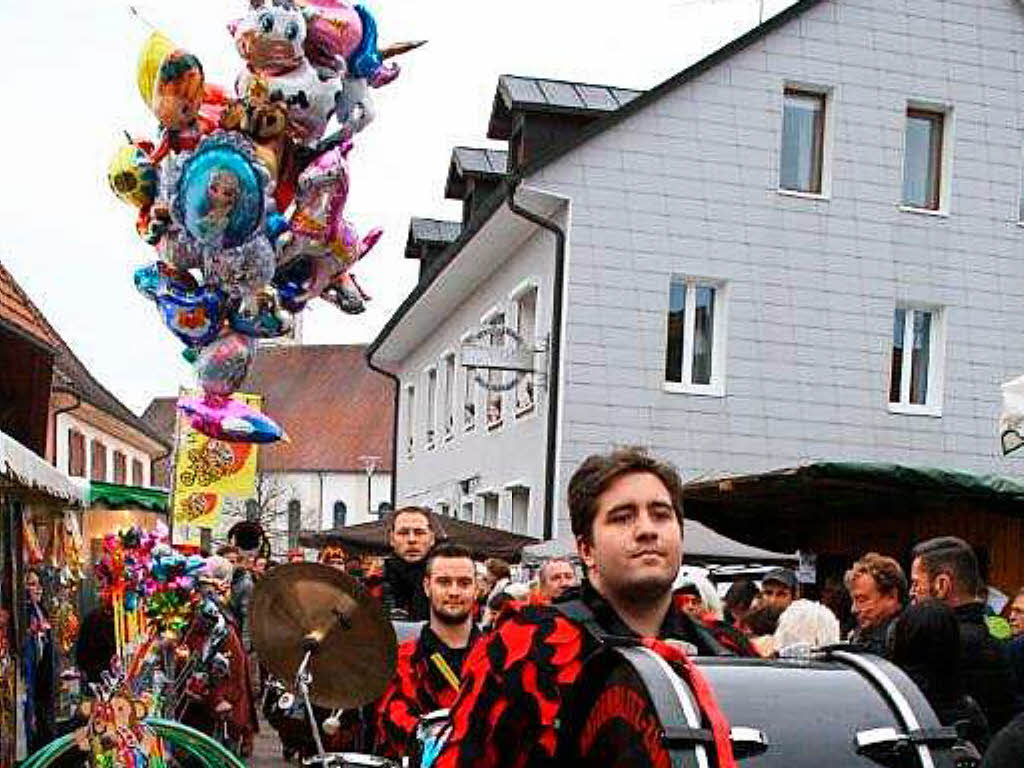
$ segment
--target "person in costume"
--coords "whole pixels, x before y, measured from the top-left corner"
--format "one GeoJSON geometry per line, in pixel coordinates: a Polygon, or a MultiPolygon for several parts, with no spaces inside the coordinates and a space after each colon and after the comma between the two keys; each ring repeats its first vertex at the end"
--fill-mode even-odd
{"type": "MultiPolygon", "coordinates": [[[[652,649],[704,694],[702,705],[720,765],[734,765],[727,725],[689,655],[727,653],[708,631],[672,603],[672,587],[682,560],[682,480],[675,469],[638,448],[620,448],[607,455],[594,455],[585,460],[570,480],[568,494],[572,528],[587,575],[579,590],[570,591],[550,606],[513,606],[499,617],[491,634],[475,646],[464,666],[460,696],[451,709],[451,734],[435,764],[438,768],[555,765],[563,762],[568,745],[558,722],[580,679],[584,661],[608,642],[642,645],[652,649]]],[[[650,707],[638,710],[635,723],[611,717],[600,729],[608,755],[615,756],[614,765],[667,765],[670,761],[659,736],[660,726],[650,707]]]]}
{"type": "Polygon", "coordinates": [[[27,745],[29,755],[52,741],[55,736],[55,699],[58,680],[58,655],[54,646],[53,632],[48,613],[44,607],[42,578],[39,571],[31,568],[25,578],[28,623],[23,651],[25,683],[24,719],[27,745]]]}
{"type": "Polygon", "coordinates": [[[399,645],[396,671],[377,708],[377,750],[386,757],[398,758],[410,755],[419,717],[452,705],[459,695],[463,667],[469,651],[481,634],[473,621],[476,585],[475,565],[470,550],[455,544],[441,544],[433,548],[425,560],[425,575],[423,587],[430,603],[430,621],[417,637],[399,645]]]}

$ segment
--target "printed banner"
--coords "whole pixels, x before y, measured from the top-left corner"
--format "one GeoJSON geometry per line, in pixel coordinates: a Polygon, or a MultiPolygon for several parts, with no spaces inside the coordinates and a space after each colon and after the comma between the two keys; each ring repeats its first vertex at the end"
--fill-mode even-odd
{"type": "MultiPolygon", "coordinates": [[[[248,498],[254,495],[257,463],[257,445],[246,443],[231,443],[210,438],[193,429],[179,413],[176,432],[176,455],[174,485],[174,543],[199,543],[199,528],[215,528],[224,504],[224,496],[248,498]]],[[[235,393],[232,397],[256,409],[260,409],[262,397],[253,394],[235,393]]]]}

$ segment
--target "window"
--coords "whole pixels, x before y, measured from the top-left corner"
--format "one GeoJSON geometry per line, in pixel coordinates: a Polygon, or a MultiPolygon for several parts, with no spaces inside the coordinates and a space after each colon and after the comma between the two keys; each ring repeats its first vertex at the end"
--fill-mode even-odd
{"type": "Polygon", "coordinates": [[[928,415],[941,415],[943,346],[942,312],[935,308],[896,307],[894,314],[892,360],[890,376],[889,405],[891,411],[905,413],[918,413],[928,415]]]}
{"type": "Polygon", "coordinates": [[[412,456],[415,445],[415,386],[409,385],[406,390],[406,449],[407,455],[412,456]]]}
{"type": "Polygon", "coordinates": [[[86,454],[85,439],[84,435],[76,430],[69,430],[69,445],[68,474],[75,477],[85,477],[86,473],[86,454]]]}
{"type": "Polygon", "coordinates": [[[528,526],[528,518],[530,498],[530,491],[529,487],[515,486],[511,490],[512,531],[516,533],[526,534],[528,526]]]}
{"type": "Polygon", "coordinates": [[[144,486],[143,464],[142,461],[133,458],[131,465],[131,483],[135,486],[144,486]]]}
{"type": "Polygon", "coordinates": [[[939,210],[941,206],[945,115],[941,112],[910,108],[907,113],[904,154],[902,203],[908,207],[927,210],[939,210]]]}
{"type": "Polygon", "coordinates": [[[427,404],[426,447],[429,449],[433,448],[435,443],[436,417],[437,385],[437,380],[438,376],[436,368],[432,368],[427,373],[427,404]]]}
{"type": "Polygon", "coordinates": [[[299,545],[299,536],[301,529],[302,522],[301,513],[301,504],[299,500],[295,499],[291,499],[287,505],[288,527],[288,545],[289,549],[296,549],[299,545]]]}
{"type": "Polygon", "coordinates": [[[443,439],[448,440],[453,437],[454,427],[453,413],[454,409],[455,381],[455,354],[449,354],[444,357],[444,390],[442,406],[442,425],[443,439]]]}
{"type": "Polygon", "coordinates": [[[670,286],[667,331],[665,382],[668,390],[723,395],[724,339],[723,289],[721,285],[689,279],[673,279],[670,286]]]}
{"type": "Polygon", "coordinates": [[[483,517],[482,524],[493,528],[497,527],[498,522],[499,502],[499,497],[497,493],[489,492],[480,494],[483,504],[483,517]]]}
{"type": "Polygon", "coordinates": [[[342,500],[337,500],[333,506],[333,527],[336,529],[346,527],[347,509],[347,504],[342,500]]]}
{"type": "MultiPolygon", "coordinates": [[[[486,422],[489,429],[497,428],[503,422],[503,392],[498,389],[501,385],[502,371],[495,369],[490,369],[487,374],[488,383],[490,387],[487,391],[486,422]]],[[[497,313],[485,322],[485,325],[498,329],[505,328],[505,313],[497,313]]],[[[507,343],[503,334],[496,332],[491,332],[491,346],[500,347],[507,343]]]]}
{"type": "Polygon", "coordinates": [[[106,448],[100,440],[93,439],[91,443],[92,463],[90,478],[97,481],[106,481],[106,448]]]}
{"type": "Polygon", "coordinates": [[[115,450],[113,456],[113,460],[114,482],[122,485],[126,484],[127,478],[127,467],[125,454],[119,451],[115,450]]]}
{"type": "Polygon", "coordinates": [[[779,189],[814,194],[822,194],[822,182],[824,162],[826,104],[826,94],[786,87],[784,94],[782,138],[779,189]]]}
{"type": "MultiPolygon", "coordinates": [[[[520,339],[521,345],[532,350],[536,344],[536,320],[537,288],[533,287],[520,296],[517,302],[516,332],[520,339]]],[[[517,379],[515,391],[515,410],[517,418],[532,411],[534,404],[534,376],[532,372],[523,375],[517,379]]]]}
{"type": "Polygon", "coordinates": [[[450,505],[446,502],[442,501],[438,502],[436,506],[438,515],[444,517],[450,517],[450,505]]]}
{"type": "Polygon", "coordinates": [[[476,423],[476,372],[475,368],[469,367],[464,367],[463,410],[463,424],[466,431],[474,430],[476,423]]]}
{"type": "Polygon", "coordinates": [[[462,502],[460,519],[472,522],[474,517],[474,503],[472,499],[462,502]]]}

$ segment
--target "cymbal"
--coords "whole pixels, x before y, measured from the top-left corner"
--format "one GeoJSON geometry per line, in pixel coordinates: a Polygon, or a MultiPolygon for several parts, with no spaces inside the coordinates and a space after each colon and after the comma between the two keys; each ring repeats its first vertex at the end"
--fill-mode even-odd
{"type": "Polygon", "coordinates": [[[290,686],[308,648],[315,648],[309,667],[312,674],[310,700],[321,707],[354,709],[380,698],[393,675],[396,662],[396,636],[376,600],[355,580],[340,570],[318,563],[293,563],[275,566],[256,585],[253,598],[252,639],[261,660],[273,674],[290,686]]]}

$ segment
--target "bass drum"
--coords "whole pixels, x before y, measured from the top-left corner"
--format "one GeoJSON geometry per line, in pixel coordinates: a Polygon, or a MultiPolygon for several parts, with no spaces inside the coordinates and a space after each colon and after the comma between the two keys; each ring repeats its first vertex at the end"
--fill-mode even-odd
{"type": "MultiPolygon", "coordinates": [[[[763,660],[720,657],[694,658],[697,668],[709,684],[728,723],[735,764],[743,768],[974,768],[981,762],[976,750],[951,728],[943,728],[921,692],[898,668],[875,656],[833,650],[806,660],[763,660]]],[[[701,713],[696,693],[653,651],[638,646],[603,650],[587,661],[563,724],[561,746],[564,763],[583,766],[720,768],[727,764],[716,756],[710,723],[701,713]]]]}

